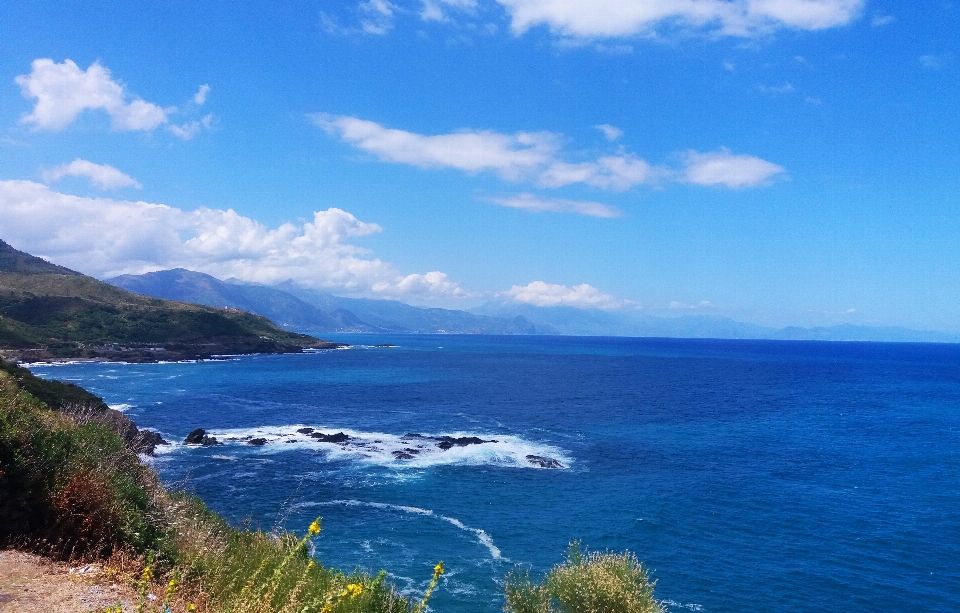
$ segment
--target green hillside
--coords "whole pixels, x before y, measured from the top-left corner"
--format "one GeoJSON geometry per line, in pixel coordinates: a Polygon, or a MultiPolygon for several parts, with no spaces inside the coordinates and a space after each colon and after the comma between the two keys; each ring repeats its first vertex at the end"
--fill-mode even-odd
{"type": "Polygon", "coordinates": [[[263,317],[233,309],[221,309],[146,297],[123,290],[17,250],[0,240],[0,350],[5,355],[22,359],[87,358],[99,357],[132,361],[196,358],[222,354],[298,352],[305,348],[329,348],[337,345],[310,336],[285,332],[263,317]]]}

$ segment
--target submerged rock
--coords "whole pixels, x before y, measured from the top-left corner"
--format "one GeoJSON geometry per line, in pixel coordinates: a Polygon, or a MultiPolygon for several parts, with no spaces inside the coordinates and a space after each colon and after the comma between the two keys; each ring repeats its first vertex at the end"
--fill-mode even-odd
{"type": "Polygon", "coordinates": [[[443,450],[447,450],[455,446],[464,446],[487,443],[496,443],[496,440],[484,440],[477,437],[457,437],[444,436],[436,438],[436,440],[440,441],[437,446],[443,450]]]}
{"type": "Polygon", "coordinates": [[[405,460],[414,459],[415,456],[410,454],[405,451],[398,450],[392,452],[392,453],[396,460],[405,460]]]}
{"type": "Polygon", "coordinates": [[[266,444],[267,440],[263,438],[253,438],[246,443],[253,446],[262,446],[266,444]]]}
{"type": "Polygon", "coordinates": [[[351,437],[342,432],[339,432],[335,434],[327,434],[320,432],[313,432],[310,436],[314,438],[319,442],[342,443],[349,441],[351,437]]]}
{"type": "Polygon", "coordinates": [[[527,455],[526,458],[530,463],[541,468],[556,469],[566,468],[561,463],[554,459],[548,457],[533,455],[527,455]]]}
{"type": "Polygon", "coordinates": [[[309,434],[315,431],[314,430],[314,429],[309,427],[305,427],[297,430],[298,433],[303,434],[309,434]]]}

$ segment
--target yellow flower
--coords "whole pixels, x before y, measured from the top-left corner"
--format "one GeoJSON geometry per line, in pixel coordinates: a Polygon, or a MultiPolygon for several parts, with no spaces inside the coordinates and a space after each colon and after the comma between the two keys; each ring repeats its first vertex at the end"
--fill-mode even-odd
{"type": "Polygon", "coordinates": [[[150,566],[148,566],[150,565],[146,566],[142,572],[142,579],[146,581],[150,579],[152,575],[152,570],[150,566]]]}
{"type": "Polygon", "coordinates": [[[350,594],[351,599],[355,598],[361,594],[363,590],[362,584],[347,584],[347,590],[350,594]]]}
{"type": "Polygon", "coordinates": [[[436,576],[442,575],[445,571],[442,560],[434,567],[434,572],[436,576]]]}
{"type": "Polygon", "coordinates": [[[187,612],[190,613],[194,612],[196,609],[195,605],[193,604],[188,604],[187,608],[186,609],[187,612]]]}
{"type": "Polygon", "coordinates": [[[308,569],[312,569],[315,565],[314,561],[311,560],[308,564],[308,569]]]}
{"type": "Polygon", "coordinates": [[[320,519],[321,518],[317,518],[314,522],[310,524],[309,529],[309,536],[315,536],[319,534],[321,530],[320,519]]]}

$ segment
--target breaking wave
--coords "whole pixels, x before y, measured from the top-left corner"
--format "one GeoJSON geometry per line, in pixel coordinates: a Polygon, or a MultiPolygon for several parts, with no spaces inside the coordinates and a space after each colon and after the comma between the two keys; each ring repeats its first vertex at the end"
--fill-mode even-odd
{"type": "MultiPolygon", "coordinates": [[[[266,426],[251,428],[212,430],[205,433],[222,444],[215,448],[224,451],[245,449],[268,453],[296,450],[321,451],[332,461],[347,460],[397,468],[424,468],[441,465],[494,466],[519,468],[564,469],[572,465],[572,460],[563,450],[548,444],[530,441],[518,436],[509,435],[461,432],[437,435],[412,433],[402,435],[295,424],[282,426],[266,426]]],[[[157,451],[168,452],[186,446],[172,445],[157,451]]]]}

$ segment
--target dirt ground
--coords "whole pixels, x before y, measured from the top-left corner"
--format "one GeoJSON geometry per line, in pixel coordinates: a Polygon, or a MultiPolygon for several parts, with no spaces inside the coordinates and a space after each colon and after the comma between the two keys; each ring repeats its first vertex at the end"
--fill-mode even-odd
{"type": "Polygon", "coordinates": [[[123,611],[134,611],[137,600],[136,592],[131,587],[110,582],[97,566],[74,566],[54,563],[42,557],[15,551],[0,551],[0,613],[99,613],[109,607],[122,603],[123,611]]]}

